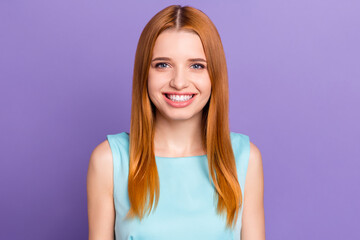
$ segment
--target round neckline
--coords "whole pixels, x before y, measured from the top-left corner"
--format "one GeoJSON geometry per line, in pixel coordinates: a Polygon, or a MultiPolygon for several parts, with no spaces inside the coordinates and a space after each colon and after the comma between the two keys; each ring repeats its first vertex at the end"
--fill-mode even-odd
{"type": "Polygon", "coordinates": [[[206,154],[204,155],[191,156],[179,157],[167,157],[155,156],[155,158],[160,159],[187,159],[198,158],[202,158],[207,156],[206,154]]]}

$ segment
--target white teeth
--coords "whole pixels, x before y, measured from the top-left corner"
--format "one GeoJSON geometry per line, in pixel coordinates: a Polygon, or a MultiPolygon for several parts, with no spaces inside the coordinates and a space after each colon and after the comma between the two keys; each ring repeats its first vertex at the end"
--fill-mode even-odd
{"type": "Polygon", "coordinates": [[[192,98],[193,95],[167,95],[169,99],[170,98],[173,101],[178,102],[187,101],[192,98]]]}

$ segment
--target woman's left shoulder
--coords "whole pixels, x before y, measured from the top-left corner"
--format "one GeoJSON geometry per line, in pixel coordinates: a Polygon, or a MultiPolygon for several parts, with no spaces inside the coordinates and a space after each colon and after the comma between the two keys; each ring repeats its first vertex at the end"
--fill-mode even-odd
{"type": "Polygon", "coordinates": [[[250,191],[258,191],[263,189],[263,169],[262,156],[260,150],[255,144],[250,141],[250,149],[249,160],[246,179],[246,184],[250,185],[250,186],[244,188],[249,190],[250,191]]]}
{"type": "Polygon", "coordinates": [[[254,143],[250,141],[250,162],[252,159],[253,163],[254,161],[259,162],[263,161],[262,160],[262,158],[260,150],[254,143]]]}
{"type": "Polygon", "coordinates": [[[241,238],[252,239],[265,239],[265,228],[264,205],[264,181],[262,159],[261,153],[258,147],[254,143],[250,142],[250,154],[248,167],[246,176],[244,196],[244,207],[242,219],[242,227],[241,238]]]}
{"type": "Polygon", "coordinates": [[[250,175],[249,178],[255,179],[259,180],[259,178],[263,178],[263,169],[262,156],[260,150],[254,143],[250,141],[250,150],[248,168],[248,175],[250,175]]]}

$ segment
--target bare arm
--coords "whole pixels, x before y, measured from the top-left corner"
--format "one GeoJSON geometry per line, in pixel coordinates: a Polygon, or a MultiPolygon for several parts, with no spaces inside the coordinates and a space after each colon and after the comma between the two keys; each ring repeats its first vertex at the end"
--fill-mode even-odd
{"type": "Polygon", "coordinates": [[[114,226],[115,214],[113,198],[113,170],[112,155],[109,143],[106,139],[94,149],[90,157],[87,175],[87,194],[88,212],[89,234],[89,240],[114,240],[114,226]]]}
{"type": "Polygon", "coordinates": [[[244,203],[244,207],[243,212],[242,221],[241,240],[265,240],[265,227],[264,204],[264,182],[262,160],[261,154],[258,148],[254,144],[250,142],[250,155],[246,178],[245,182],[244,203]]]}

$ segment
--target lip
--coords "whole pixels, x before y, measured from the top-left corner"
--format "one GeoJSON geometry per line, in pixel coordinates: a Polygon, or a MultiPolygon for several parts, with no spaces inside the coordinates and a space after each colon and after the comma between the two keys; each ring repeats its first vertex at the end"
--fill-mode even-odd
{"type": "Polygon", "coordinates": [[[162,94],[166,102],[171,106],[177,108],[182,108],[187,106],[190,105],[197,95],[198,94],[192,93],[180,93],[182,94],[170,92],[167,92],[162,94]],[[166,94],[173,95],[195,95],[192,98],[186,101],[178,102],[174,102],[168,98],[167,99],[166,94]]]}
{"type": "Polygon", "coordinates": [[[196,96],[196,93],[186,92],[178,93],[180,92],[163,92],[163,94],[174,95],[194,95],[195,94],[196,96]]]}

